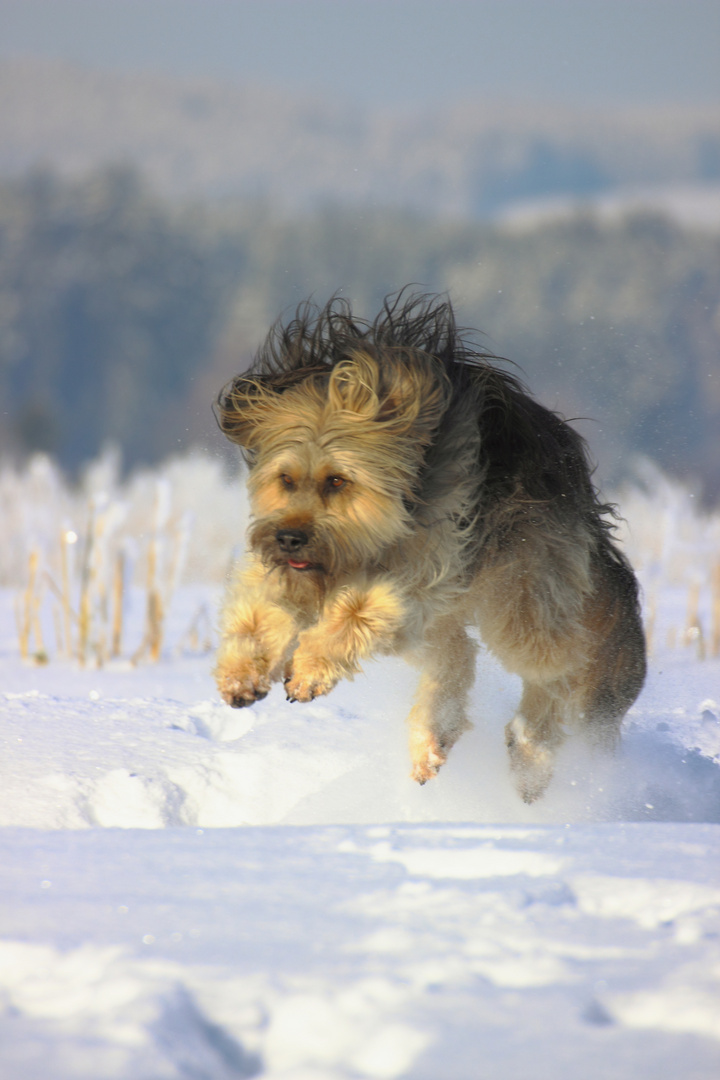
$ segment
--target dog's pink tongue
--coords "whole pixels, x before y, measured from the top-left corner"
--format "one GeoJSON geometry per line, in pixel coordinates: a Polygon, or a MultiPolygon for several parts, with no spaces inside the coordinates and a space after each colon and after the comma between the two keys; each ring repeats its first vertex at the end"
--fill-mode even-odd
{"type": "Polygon", "coordinates": [[[288,559],[288,564],[292,567],[298,569],[305,569],[310,565],[309,561],[301,561],[292,559],[288,559]]]}

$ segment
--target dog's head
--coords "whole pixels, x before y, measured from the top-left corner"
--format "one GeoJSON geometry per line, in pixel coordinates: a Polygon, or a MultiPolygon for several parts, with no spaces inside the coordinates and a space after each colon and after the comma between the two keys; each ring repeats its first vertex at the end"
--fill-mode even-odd
{"type": "Polygon", "coordinates": [[[400,347],[364,347],[360,345],[323,365],[289,366],[236,378],[222,393],[218,403],[218,422],[227,436],[243,448],[250,467],[249,488],[254,519],[249,543],[267,565],[295,574],[312,573],[334,576],[382,563],[383,553],[406,538],[413,529],[412,507],[416,499],[423,459],[449,401],[450,387],[442,367],[423,351],[400,347]]]}

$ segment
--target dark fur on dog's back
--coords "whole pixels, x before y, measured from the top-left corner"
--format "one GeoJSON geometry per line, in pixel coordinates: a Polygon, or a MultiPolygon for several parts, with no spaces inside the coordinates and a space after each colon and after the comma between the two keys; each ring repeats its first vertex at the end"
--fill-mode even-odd
{"type": "Polygon", "coordinates": [[[226,386],[217,400],[217,417],[223,432],[241,446],[251,469],[250,484],[255,520],[249,536],[256,560],[225,609],[226,630],[217,673],[222,693],[233,704],[248,704],[264,694],[284,666],[292,700],[309,700],[359,668],[359,660],[378,651],[424,658],[420,697],[410,716],[413,776],[422,783],[434,775],[466,725],[465,700],[472,681],[474,651],[464,628],[475,622],[484,640],[506,666],[522,676],[525,690],[517,715],[507,728],[508,747],[522,796],[530,802],[545,790],[565,722],[579,721],[611,739],[643,683],[645,666],[636,577],[612,537],[614,509],[597,494],[585,441],[563,419],[534,400],[501,359],[473,345],[470,334],[457,328],[449,300],[402,293],[388,299],[374,322],[355,318],[347,301],[336,296],[323,308],[303,303],[288,324],[276,323],[249,369],[226,386]]]}

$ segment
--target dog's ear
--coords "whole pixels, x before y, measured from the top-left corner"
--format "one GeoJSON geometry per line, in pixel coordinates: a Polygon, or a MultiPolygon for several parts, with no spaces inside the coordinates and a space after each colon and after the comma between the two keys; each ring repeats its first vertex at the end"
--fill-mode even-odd
{"type": "Polygon", "coordinates": [[[334,409],[365,419],[373,419],[377,416],[380,406],[380,373],[377,360],[366,352],[356,352],[338,362],[331,372],[328,384],[328,401],[334,409]]]}
{"type": "Polygon", "coordinates": [[[255,432],[267,418],[273,403],[277,398],[277,392],[268,381],[256,376],[238,376],[223,388],[216,402],[214,411],[219,427],[228,438],[242,447],[249,450],[253,448],[255,432]]]}
{"type": "Polygon", "coordinates": [[[398,435],[410,433],[421,441],[429,441],[447,407],[450,391],[449,382],[438,362],[426,354],[407,350],[393,349],[376,356],[363,352],[357,352],[337,364],[331,373],[328,390],[329,402],[336,408],[382,424],[398,435]]]}

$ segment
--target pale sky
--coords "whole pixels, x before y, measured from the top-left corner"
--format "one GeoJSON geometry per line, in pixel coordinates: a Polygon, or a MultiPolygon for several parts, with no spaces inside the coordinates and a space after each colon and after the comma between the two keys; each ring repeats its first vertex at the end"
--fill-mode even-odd
{"type": "Polygon", "coordinates": [[[313,90],[362,104],[412,106],[472,97],[559,102],[570,104],[720,104],[720,0],[0,0],[0,57],[28,54],[65,58],[104,68],[158,70],[181,75],[207,75],[235,81],[258,81],[304,91],[313,90]]]}

